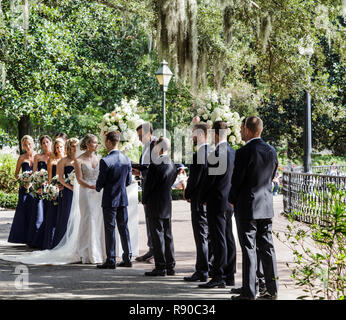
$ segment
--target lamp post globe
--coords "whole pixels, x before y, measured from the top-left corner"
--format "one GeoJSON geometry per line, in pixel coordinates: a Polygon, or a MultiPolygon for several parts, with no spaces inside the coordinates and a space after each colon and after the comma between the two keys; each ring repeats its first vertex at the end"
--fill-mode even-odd
{"type": "Polygon", "coordinates": [[[163,102],[162,100],[163,106],[163,123],[164,137],[166,137],[166,125],[165,106],[165,96],[168,89],[168,86],[173,74],[170,69],[169,70],[168,63],[164,60],[163,60],[159,69],[157,70],[156,75],[158,81],[160,85],[163,92],[163,102]]]}

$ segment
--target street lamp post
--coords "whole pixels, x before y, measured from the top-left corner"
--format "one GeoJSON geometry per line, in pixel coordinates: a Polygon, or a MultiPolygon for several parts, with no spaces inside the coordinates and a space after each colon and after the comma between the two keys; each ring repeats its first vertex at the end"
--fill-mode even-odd
{"type": "Polygon", "coordinates": [[[156,73],[156,76],[159,83],[163,92],[163,103],[162,101],[163,107],[163,123],[164,137],[166,137],[166,122],[165,109],[165,105],[166,91],[167,93],[169,83],[173,74],[170,69],[169,70],[168,64],[164,59],[161,63],[161,66],[156,73]]]}
{"type": "MultiPolygon", "coordinates": [[[[304,166],[304,173],[311,173],[311,165],[312,143],[312,139],[311,116],[311,94],[310,96],[311,79],[309,75],[309,80],[308,87],[306,90],[306,101],[304,109],[304,160],[303,158],[304,166]]],[[[309,61],[314,51],[311,43],[308,47],[300,47],[298,52],[302,55],[308,56],[309,61]]]]}

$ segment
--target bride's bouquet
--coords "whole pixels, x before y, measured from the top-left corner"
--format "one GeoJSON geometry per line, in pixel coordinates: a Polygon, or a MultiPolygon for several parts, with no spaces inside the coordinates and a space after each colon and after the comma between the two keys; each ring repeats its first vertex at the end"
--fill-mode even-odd
{"type": "Polygon", "coordinates": [[[198,123],[202,121],[207,123],[211,128],[214,121],[223,121],[227,123],[228,128],[227,137],[228,135],[228,140],[231,145],[236,145],[242,143],[240,131],[241,125],[241,118],[237,112],[232,112],[230,108],[230,104],[231,96],[223,94],[219,96],[217,94],[215,91],[209,91],[203,101],[200,101],[201,105],[197,110],[197,115],[194,116],[191,123],[192,125],[198,123]]]}
{"type": "Polygon", "coordinates": [[[27,193],[31,192],[30,191],[31,185],[32,185],[31,180],[32,172],[31,170],[29,171],[25,171],[22,173],[18,175],[18,179],[17,181],[19,182],[20,186],[25,188],[27,193]]]}
{"type": "Polygon", "coordinates": [[[43,169],[39,170],[41,171],[37,171],[30,175],[29,183],[31,184],[30,191],[33,195],[33,196],[41,199],[43,195],[45,186],[48,184],[48,174],[47,170],[43,169]]]}
{"type": "Polygon", "coordinates": [[[104,115],[102,122],[100,126],[101,132],[101,139],[104,146],[105,141],[105,137],[107,133],[112,132],[116,132],[120,134],[119,151],[125,151],[140,146],[141,144],[138,138],[136,130],[137,127],[144,122],[138,114],[138,107],[137,109],[138,101],[134,99],[129,101],[123,98],[120,105],[115,104],[115,107],[113,111],[104,115]]]}

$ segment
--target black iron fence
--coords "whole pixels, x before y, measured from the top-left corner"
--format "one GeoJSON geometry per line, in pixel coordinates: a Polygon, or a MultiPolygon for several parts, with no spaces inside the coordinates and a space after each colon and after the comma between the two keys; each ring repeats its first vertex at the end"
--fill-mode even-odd
{"type": "Polygon", "coordinates": [[[315,174],[311,174],[291,171],[283,171],[283,192],[284,212],[287,214],[292,214],[296,212],[300,213],[297,217],[298,220],[309,223],[320,223],[321,219],[323,219],[323,213],[332,205],[331,200],[331,195],[330,184],[335,185],[337,189],[346,190],[346,175],[340,176],[315,174]]]}

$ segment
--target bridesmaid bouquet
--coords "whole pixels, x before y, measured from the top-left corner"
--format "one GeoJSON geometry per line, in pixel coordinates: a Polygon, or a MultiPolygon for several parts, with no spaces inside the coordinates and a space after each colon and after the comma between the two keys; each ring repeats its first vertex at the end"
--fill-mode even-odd
{"type": "Polygon", "coordinates": [[[66,183],[72,186],[74,185],[75,175],[75,171],[73,170],[72,172],[68,174],[66,178],[64,180],[66,183]]]}
{"type": "Polygon", "coordinates": [[[48,174],[47,170],[43,169],[39,170],[41,171],[37,171],[32,174],[30,178],[30,180],[31,186],[30,191],[33,195],[33,196],[38,198],[42,198],[44,192],[44,188],[48,183],[47,184],[48,178],[48,174]]]}
{"type": "Polygon", "coordinates": [[[231,95],[222,95],[218,96],[216,92],[212,91],[213,92],[208,92],[205,98],[201,103],[201,107],[197,109],[197,115],[194,116],[192,120],[191,125],[193,125],[202,121],[206,123],[211,127],[215,121],[223,121],[227,123],[228,128],[227,137],[228,135],[228,140],[231,145],[236,145],[242,143],[240,132],[241,124],[241,120],[242,120],[237,112],[231,112],[230,105],[231,95]]]}
{"type": "Polygon", "coordinates": [[[42,200],[43,199],[47,199],[45,200],[53,201],[53,204],[56,205],[59,203],[55,200],[57,200],[59,195],[60,190],[58,186],[51,183],[52,184],[47,184],[43,186],[42,200]]]}
{"type": "Polygon", "coordinates": [[[137,107],[138,103],[138,100],[133,99],[129,101],[123,98],[120,105],[115,104],[115,108],[112,112],[104,114],[102,122],[100,126],[101,132],[101,139],[104,146],[105,141],[105,137],[107,133],[112,132],[117,132],[120,134],[119,151],[126,151],[141,145],[136,130],[137,127],[144,122],[138,114],[139,111],[137,107]]]}
{"type": "Polygon", "coordinates": [[[24,171],[23,173],[19,174],[18,179],[18,183],[19,181],[20,186],[25,188],[27,193],[31,192],[29,190],[31,187],[31,182],[32,171],[24,171]]]}

